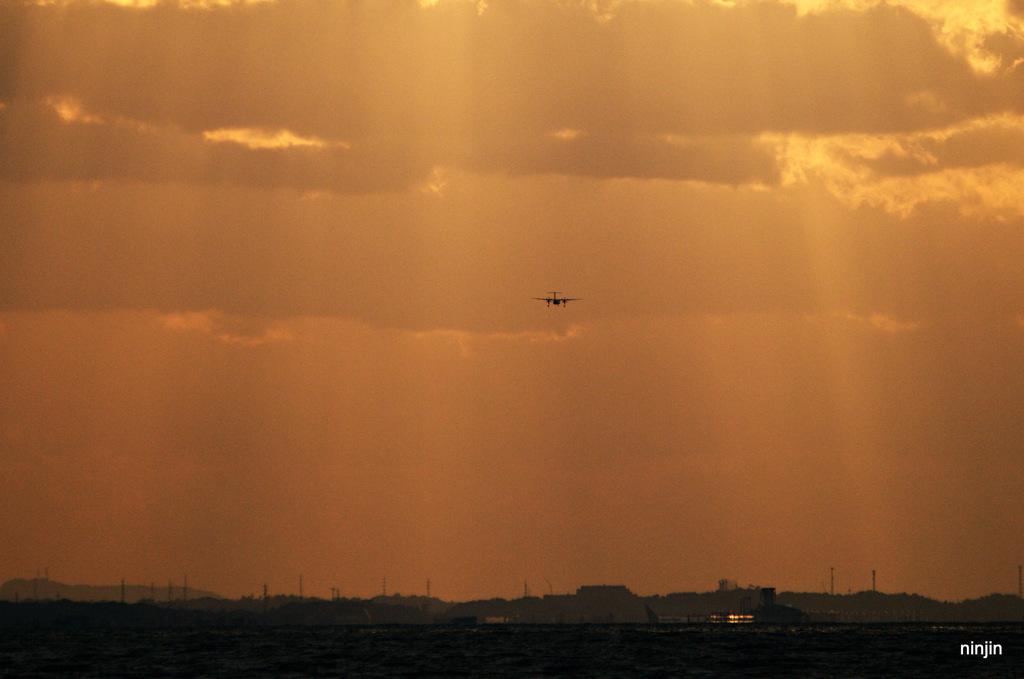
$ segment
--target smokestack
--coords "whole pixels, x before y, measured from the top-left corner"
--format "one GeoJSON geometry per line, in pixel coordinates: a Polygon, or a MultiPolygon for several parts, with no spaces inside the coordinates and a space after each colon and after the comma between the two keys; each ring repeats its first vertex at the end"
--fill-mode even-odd
{"type": "Polygon", "coordinates": [[[830,594],[834,596],[834,567],[830,566],[830,594]]]}
{"type": "Polygon", "coordinates": [[[872,571],[872,591],[877,591],[876,588],[876,572],[874,568],[872,571]]]}

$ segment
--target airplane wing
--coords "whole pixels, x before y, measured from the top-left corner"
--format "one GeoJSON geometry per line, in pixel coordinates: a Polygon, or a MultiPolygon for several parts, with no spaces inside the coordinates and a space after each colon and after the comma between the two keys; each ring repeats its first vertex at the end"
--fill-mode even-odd
{"type": "Polygon", "coordinates": [[[565,303],[569,301],[577,301],[582,298],[561,298],[557,297],[557,293],[552,292],[552,296],[548,297],[535,297],[531,299],[542,301],[546,301],[549,305],[553,303],[557,305],[565,303]]]}

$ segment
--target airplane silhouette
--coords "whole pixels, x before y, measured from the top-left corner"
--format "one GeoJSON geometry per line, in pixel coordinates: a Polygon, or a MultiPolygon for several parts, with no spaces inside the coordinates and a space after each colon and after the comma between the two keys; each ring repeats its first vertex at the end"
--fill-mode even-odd
{"type": "Polygon", "coordinates": [[[556,306],[563,305],[570,301],[575,301],[582,298],[558,298],[557,295],[559,294],[556,290],[549,293],[552,296],[541,298],[532,298],[541,301],[546,301],[548,306],[555,304],[556,306]]]}

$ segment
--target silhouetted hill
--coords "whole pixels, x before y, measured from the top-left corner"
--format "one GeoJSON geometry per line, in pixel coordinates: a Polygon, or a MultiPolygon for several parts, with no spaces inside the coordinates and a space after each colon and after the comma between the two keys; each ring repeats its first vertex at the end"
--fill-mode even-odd
{"type": "Polygon", "coordinates": [[[955,602],[939,601],[915,594],[887,594],[875,591],[863,591],[846,595],[831,595],[823,593],[781,593],[778,598],[787,604],[805,610],[812,620],[842,622],[903,622],[916,621],[939,622],[1019,622],[1024,620],[1024,600],[1016,596],[994,594],[978,599],[955,602]]]}
{"type": "Polygon", "coordinates": [[[457,604],[447,611],[444,618],[448,620],[464,620],[473,619],[482,622],[561,624],[568,623],[643,623],[651,620],[644,600],[623,586],[586,586],[578,589],[576,594],[564,595],[545,595],[541,597],[525,597],[513,600],[495,599],[457,604]]]}
{"type": "MultiPolygon", "coordinates": [[[[979,599],[957,602],[940,601],[914,594],[888,594],[873,590],[843,595],[820,593],[780,592],[776,599],[779,604],[796,608],[806,613],[810,622],[910,622],[915,621],[938,622],[1024,622],[1024,600],[1016,596],[1006,595],[990,595],[979,599]]],[[[677,593],[663,596],[647,597],[646,602],[661,618],[688,619],[724,612],[742,613],[750,611],[752,605],[757,605],[758,589],[734,589],[702,593],[677,593]]]]}
{"type": "MultiPolygon", "coordinates": [[[[0,600],[16,601],[39,600],[55,600],[64,599],[73,601],[96,602],[103,601],[122,602],[122,585],[97,586],[93,585],[71,585],[43,578],[33,579],[12,579],[0,585],[0,600]]],[[[181,586],[130,585],[126,584],[123,590],[123,603],[135,603],[143,601],[151,601],[155,603],[164,603],[183,599],[184,592],[181,586]]],[[[215,593],[191,588],[187,589],[187,599],[211,598],[216,599],[223,598],[215,593]]]]}

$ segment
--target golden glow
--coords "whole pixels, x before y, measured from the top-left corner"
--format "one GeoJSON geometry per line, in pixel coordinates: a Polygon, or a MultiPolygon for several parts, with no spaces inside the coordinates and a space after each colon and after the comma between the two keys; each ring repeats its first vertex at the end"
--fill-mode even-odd
{"type": "MultiPolygon", "coordinates": [[[[44,6],[52,5],[63,6],[70,6],[88,4],[110,4],[121,7],[144,9],[149,9],[161,5],[169,4],[168,0],[32,0],[33,4],[44,6]]],[[[280,0],[170,0],[176,6],[187,9],[205,9],[277,2],[280,0]]]]}
{"type": "Polygon", "coordinates": [[[46,103],[51,106],[65,122],[76,122],[92,124],[98,124],[104,122],[100,117],[86,113],[82,106],[81,102],[72,97],[58,97],[52,96],[45,99],[46,103]]]}
{"type": "Polygon", "coordinates": [[[419,6],[423,8],[432,8],[444,3],[466,3],[474,5],[477,9],[477,14],[482,14],[487,8],[487,4],[486,0],[418,0],[419,6]]]}
{"type": "Polygon", "coordinates": [[[444,195],[447,188],[454,180],[455,172],[450,168],[440,166],[436,166],[431,169],[429,178],[421,187],[421,191],[426,194],[440,197],[444,195]]]}
{"type": "Polygon", "coordinates": [[[306,147],[323,148],[330,147],[351,148],[346,142],[328,142],[315,137],[301,137],[287,130],[268,131],[256,128],[222,128],[215,130],[203,132],[203,138],[212,142],[228,142],[240,144],[252,149],[280,149],[292,147],[306,147]]]}
{"type": "MultiPolygon", "coordinates": [[[[1024,20],[1010,12],[1007,0],[978,0],[967,2],[956,0],[886,0],[887,4],[905,7],[929,20],[943,44],[956,54],[964,54],[975,69],[984,73],[992,73],[1004,66],[998,57],[986,48],[985,42],[990,36],[1005,33],[1020,38],[1024,35],[1024,20]]],[[[822,12],[836,8],[847,8],[857,11],[864,11],[883,4],[883,0],[786,0],[802,13],[822,12]]]]}
{"type": "Polygon", "coordinates": [[[551,135],[557,139],[568,141],[574,140],[583,137],[586,133],[581,130],[569,128],[565,128],[551,133],[551,135]]]}
{"type": "Polygon", "coordinates": [[[944,166],[939,156],[954,138],[998,139],[1009,136],[1024,144],[1024,116],[998,114],[941,129],[902,134],[876,135],[852,134],[813,137],[804,135],[763,135],[762,140],[775,148],[783,174],[783,183],[790,186],[821,180],[837,198],[854,207],[864,204],[881,207],[894,214],[907,216],[920,205],[931,202],[950,202],[958,205],[965,215],[1024,215],[1024,205],[1018,188],[1024,176],[1024,168],[1020,164],[999,161],[954,167],[944,166]],[[906,162],[915,172],[886,175],[877,165],[886,158],[906,162]]]}

